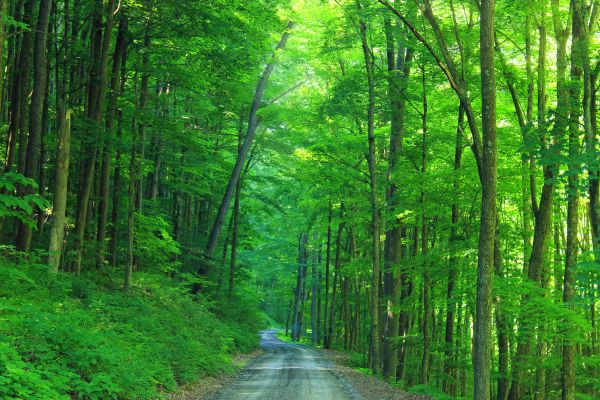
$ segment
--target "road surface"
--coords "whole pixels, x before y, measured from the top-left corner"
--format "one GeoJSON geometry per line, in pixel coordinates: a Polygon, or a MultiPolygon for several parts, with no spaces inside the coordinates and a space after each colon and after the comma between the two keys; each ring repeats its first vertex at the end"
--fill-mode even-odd
{"type": "Polygon", "coordinates": [[[286,343],[276,338],[276,330],[261,331],[261,343],[264,353],[245,367],[236,381],[217,396],[216,400],[307,400],[311,399],[320,400],[361,400],[362,398],[346,379],[335,374],[331,363],[320,355],[318,351],[306,346],[295,344],[286,343]]]}

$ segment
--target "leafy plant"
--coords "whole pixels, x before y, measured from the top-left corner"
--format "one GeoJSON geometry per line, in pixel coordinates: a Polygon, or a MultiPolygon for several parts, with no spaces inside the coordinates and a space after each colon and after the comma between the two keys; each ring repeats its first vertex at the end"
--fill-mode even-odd
{"type": "Polygon", "coordinates": [[[25,188],[37,189],[38,185],[34,180],[17,173],[12,172],[8,172],[0,175],[0,218],[12,217],[34,228],[33,214],[36,208],[42,210],[49,206],[50,203],[37,194],[17,194],[25,188]]]}

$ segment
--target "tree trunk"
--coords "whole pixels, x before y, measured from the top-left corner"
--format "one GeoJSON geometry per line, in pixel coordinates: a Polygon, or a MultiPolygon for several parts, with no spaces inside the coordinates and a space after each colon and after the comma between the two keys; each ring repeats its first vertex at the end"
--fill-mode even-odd
{"type": "Polygon", "coordinates": [[[96,0],[94,4],[94,11],[92,19],[92,64],[89,75],[88,98],[86,109],[86,116],[93,125],[89,137],[89,142],[81,145],[85,148],[86,156],[79,189],[75,233],[75,246],[76,258],[74,264],[74,268],[77,274],[80,274],[83,254],[83,244],[88,215],[89,200],[93,184],[98,150],[99,132],[102,119],[104,99],[106,88],[107,72],[109,51],[114,15],[113,9],[115,0],[109,0],[103,37],[102,28],[103,0],[96,0]]]}
{"type": "MultiPolygon", "coordinates": [[[[27,28],[21,35],[22,37],[18,57],[15,57],[15,64],[13,68],[15,71],[10,103],[10,112],[7,145],[6,162],[4,168],[4,172],[8,172],[12,170],[14,166],[16,154],[17,144],[25,133],[23,129],[26,112],[26,105],[30,83],[30,79],[29,75],[31,60],[31,31],[27,28]]],[[[21,22],[26,25],[31,25],[31,20],[33,12],[33,0],[26,0],[23,4],[22,17],[21,22]]],[[[16,19],[20,16],[22,4],[18,3],[15,15],[16,19]]]]}
{"type": "MultiPolygon", "coordinates": [[[[230,265],[229,274],[228,297],[231,298],[234,292],[235,274],[237,254],[239,220],[240,206],[241,178],[237,181],[235,194],[233,216],[233,224],[232,243],[230,265]]],[[[241,128],[238,134],[238,152],[241,151],[242,142],[243,138],[241,128]]]]}
{"type": "MultiPolygon", "coordinates": [[[[508,339],[510,330],[509,329],[507,317],[504,313],[502,299],[497,296],[495,307],[495,318],[497,335],[498,349],[498,368],[497,391],[497,400],[506,400],[508,395],[509,379],[509,362],[510,352],[508,339]]],[[[502,278],[504,274],[502,264],[502,260],[499,247],[495,245],[494,252],[494,272],[497,277],[502,278]]],[[[496,225],[496,244],[499,240],[499,221],[497,218],[496,225]]]]}
{"type": "MultiPolygon", "coordinates": [[[[123,127],[123,113],[121,109],[117,109],[116,112],[117,122],[116,137],[115,168],[113,178],[113,192],[111,218],[111,240],[110,244],[111,264],[113,266],[117,265],[117,246],[119,227],[118,228],[119,213],[121,205],[121,191],[122,181],[121,172],[122,168],[121,163],[123,127]]],[[[122,57],[119,95],[122,96],[124,93],[126,77],[126,52],[124,52],[122,57]]]]}
{"type": "Polygon", "coordinates": [[[70,154],[70,125],[71,115],[70,111],[59,110],[58,115],[58,141],[56,162],[54,192],[53,209],[53,221],[50,233],[50,238],[48,264],[50,268],[50,272],[57,272],[60,264],[62,253],[64,236],[68,181],[70,154]]]}
{"type": "MultiPolygon", "coordinates": [[[[331,348],[333,342],[336,336],[336,332],[333,330],[336,323],[336,300],[338,288],[338,283],[341,278],[341,261],[340,257],[341,253],[341,239],[344,227],[344,223],[340,222],[338,226],[335,247],[336,245],[334,264],[334,274],[332,288],[332,295],[328,325],[328,336],[329,340],[327,348],[331,348]]],[[[340,210],[340,220],[343,216],[343,212],[344,208],[342,203],[340,210]]]]}
{"type": "Polygon", "coordinates": [[[216,297],[219,298],[223,284],[224,276],[225,272],[228,249],[229,241],[230,243],[231,232],[233,225],[233,214],[229,220],[228,226],[226,231],[226,235],[223,244],[221,256],[221,265],[220,270],[218,275],[218,279],[216,293],[216,297]]]}
{"type": "Polygon", "coordinates": [[[313,233],[311,248],[311,318],[311,341],[314,346],[319,342],[318,331],[317,309],[318,303],[318,287],[319,281],[318,281],[317,258],[317,244],[318,236],[316,230],[313,233]]]}
{"type": "MultiPolygon", "coordinates": [[[[39,172],[40,154],[40,148],[42,133],[42,121],[44,100],[46,96],[47,82],[47,41],[49,22],[52,4],[52,0],[41,0],[39,8],[36,30],[33,59],[34,71],[33,78],[33,90],[31,96],[31,101],[29,119],[29,134],[27,144],[27,150],[24,171],[24,176],[37,180],[39,172]]],[[[32,231],[32,227],[24,223],[19,223],[16,245],[17,249],[24,251],[29,251],[31,243],[32,231]]],[[[26,188],[23,193],[30,193],[32,188],[26,188]]]]}
{"type": "MultiPolygon", "coordinates": [[[[568,119],[568,93],[565,80],[566,64],[566,43],[568,35],[555,28],[557,44],[557,106],[556,119],[552,131],[552,143],[548,145],[545,136],[546,129],[545,84],[545,28],[540,27],[540,38],[538,68],[538,131],[542,141],[542,150],[551,150],[556,156],[560,156],[560,144],[568,119]]],[[[544,262],[548,239],[551,227],[552,207],[554,194],[554,183],[555,177],[559,170],[559,164],[543,166],[544,181],[539,206],[532,194],[532,206],[534,213],[534,233],[532,250],[526,270],[528,278],[533,282],[540,284],[542,266],[544,262]]],[[[527,318],[522,318],[519,325],[519,341],[513,365],[513,382],[511,386],[509,399],[514,400],[521,400],[524,395],[523,381],[525,377],[524,362],[531,349],[531,333],[533,328],[527,318]]],[[[522,302],[526,303],[529,296],[523,296],[522,302]]],[[[532,187],[532,193],[536,191],[532,187]]]]}
{"type": "MultiPolygon", "coordinates": [[[[577,260],[579,242],[578,238],[579,220],[579,160],[579,123],[581,102],[580,97],[582,78],[582,69],[586,64],[585,60],[588,56],[588,47],[585,11],[581,1],[571,0],[572,22],[571,68],[570,73],[571,83],[570,88],[569,139],[567,229],[567,239],[565,251],[565,266],[563,292],[563,301],[567,307],[572,307],[571,303],[575,296],[575,271],[577,260]]],[[[575,400],[576,375],[575,356],[576,349],[573,341],[573,335],[568,327],[564,325],[562,352],[563,356],[562,375],[562,400],[575,400]]],[[[588,103],[590,99],[589,73],[583,77],[584,101],[588,103]]],[[[584,103],[584,127],[586,131],[591,130],[590,124],[589,105],[584,103]]]]}
{"type": "Polygon", "coordinates": [[[423,307],[422,324],[423,346],[419,383],[425,386],[428,382],[430,350],[430,330],[429,326],[430,320],[430,281],[428,260],[427,256],[428,248],[428,221],[427,223],[425,204],[426,192],[425,188],[427,165],[427,114],[428,110],[426,86],[425,68],[423,65],[422,70],[423,107],[422,116],[422,137],[421,160],[421,191],[420,195],[421,221],[421,251],[423,270],[423,307]]]}
{"type": "MultiPolygon", "coordinates": [[[[294,21],[289,21],[283,34],[270,61],[266,66],[260,78],[256,89],[249,116],[247,132],[244,142],[238,156],[222,200],[213,226],[210,234],[206,249],[206,255],[209,259],[213,256],[223,224],[233,193],[241,174],[242,168],[253,141],[258,123],[256,114],[261,105],[262,100],[267,83],[276,63],[278,53],[284,49],[292,29],[294,25],[294,21]]],[[[194,285],[193,293],[197,293],[200,289],[200,285],[194,285]]],[[[198,273],[202,274],[205,272],[203,267],[200,267],[198,273]]]]}
{"type": "Polygon", "coordinates": [[[463,151],[462,138],[464,123],[464,111],[460,105],[457,125],[453,177],[453,200],[451,208],[450,250],[447,287],[446,296],[446,319],[445,332],[444,355],[444,391],[454,396],[456,392],[456,383],[454,379],[456,367],[454,360],[454,352],[459,350],[454,348],[454,323],[456,307],[454,296],[454,290],[457,272],[457,243],[459,239],[457,229],[458,231],[459,208],[458,204],[459,186],[460,181],[459,176],[463,151]]]}
{"type": "Polygon", "coordinates": [[[298,265],[296,287],[295,294],[294,309],[292,321],[292,341],[299,341],[301,333],[300,331],[301,321],[300,322],[301,314],[301,307],[303,290],[302,289],[304,280],[303,276],[306,248],[308,238],[306,234],[302,234],[299,236],[298,257],[298,265]]]}
{"type": "MultiPolygon", "coordinates": [[[[137,109],[138,115],[143,115],[147,107],[149,95],[149,87],[150,69],[151,67],[149,54],[151,43],[151,39],[149,29],[150,21],[147,19],[143,41],[144,51],[142,58],[142,72],[139,102],[137,109]]],[[[146,124],[142,118],[136,118],[137,122],[138,138],[138,144],[137,155],[139,158],[139,164],[135,178],[136,182],[135,205],[136,211],[141,214],[143,213],[143,189],[142,185],[143,179],[143,169],[142,167],[145,156],[146,124]]]]}
{"type": "Polygon", "coordinates": [[[113,58],[112,73],[110,88],[108,99],[108,106],[106,118],[104,152],[102,163],[100,178],[100,195],[99,212],[97,234],[97,248],[96,267],[99,268],[103,267],[105,262],[106,234],[106,229],[108,213],[110,172],[112,167],[113,138],[114,134],[113,130],[114,120],[116,116],[118,95],[121,78],[121,65],[125,52],[125,37],[128,22],[126,16],[122,15],[120,19],[113,58]]]}
{"type": "MultiPolygon", "coordinates": [[[[369,177],[371,193],[371,209],[372,217],[371,221],[372,239],[372,255],[371,306],[371,319],[370,350],[371,356],[370,367],[374,375],[378,375],[380,368],[380,348],[379,325],[379,261],[380,245],[379,222],[379,211],[377,186],[374,127],[375,101],[375,88],[373,72],[373,61],[367,40],[367,31],[366,24],[361,15],[360,24],[360,33],[363,53],[367,76],[369,101],[367,115],[367,128],[369,148],[367,157],[369,169],[369,177]]],[[[362,12],[362,6],[359,0],[357,0],[357,6],[360,12],[362,12]]]]}
{"type": "Polygon", "coordinates": [[[330,199],[328,207],[328,219],[327,232],[326,255],[325,278],[325,297],[324,304],[323,327],[323,347],[327,349],[331,349],[331,338],[329,334],[328,325],[328,315],[332,315],[329,312],[329,301],[330,279],[330,272],[331,250],[331,226],[333,210],[331,201],[330,199]]]}
{"type": "MultiPolygon", "coordinates": [[[[384,20],[386,40],[388,76],[388,93],[391,109],[391,122],[387,177],[388,183],[386,200],[392,213],[401,205],[395,181],[395,176],[403,145],[404,128],[405,94],[406,86],[410,73],[413,49],[400,48],[396,57],[395,52],[394,33],[390,18],[386,16],[384,20]],[[400,77],[397,71],[402,71],[400,77]]],[[[396,377],[398,356],[399,317],[398,312],[401,288],[401,273],[400,269],[401,255],[401,220],[397,217],[386,231],[384,250],[384,292],[387,302],[385,314],[385,321],[383,351],[383,376],[387,378],[396,377]]]]}
{"type": "MultiPolygon", "coordinates": [[[[41,198],[46,198],[47,178],[46,164],[48,155],[45,138],[49,130],[49,102],[50,100],[48,91],[47,89],[44,98],[42,108],[43,112],[42,117],[40,136],[38,175],[38,193],[41,198]]],[[[38,209],[39,214],[37,222],[37,230],[38,234],[43,235],[44,227],[46,220],[46,210],[38,209]]],[[[50,78],[50,64],[46,62],[46,81],[45,85],[48,89],[50,78]]],[[[47,53],[49,53],[51,49],[51,41],[47,40],[47,53]]],[[[52,18],[55,19],[55,12],[53,12],[52,18]]]]}
{"type": "Polygon", "coordinates": [[[130,153],[129,176],[128,200],[127,227],[127,262],[125,267],[124,290],[127,292],[130,288],[132,275],[134,267],[134,253],[135,217],[136,207],[135,203],[136,195],[136,190],[137,164],[138,154],[137,150],[138,146],[138,136],[133,129],[132,132],[132,140],[130,153]]]}
{"type": "MultiPolygon", "coordinates": [[[[0,22],[0,86],[0,110],[3,110],[5,105],[4,100],[5,75],[4,73],[6,64],[5,61],[6,59],[4,55],[5,51],[6,29],[3,18],[0,22]]],[[[9,0],[0,0],[0,14],[5,15],[8,13],[9,0]]]]}
{"type": "Polygon", "coordinates": [[[490,371],[492,300],[492,275],[494,263],[494,255],[496,224],[496,196],[497,174],[496,133],[496,109],[494,59],[494,0],[481,0],[481,7],[480,52],[482,99],[483,156],[482,161],[482,199],[478,256],[477,292],[476,307],[474,355],[473,365],[476,372],[474,379],[474,400],[490,400],[490,371]]]}

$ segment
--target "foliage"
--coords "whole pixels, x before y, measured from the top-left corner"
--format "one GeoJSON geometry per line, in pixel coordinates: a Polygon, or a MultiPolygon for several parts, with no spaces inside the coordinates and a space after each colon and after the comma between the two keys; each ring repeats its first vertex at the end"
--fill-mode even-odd
{"type": "Polygon", "coordinates": [[[34,210],[38,209],[43,210],[48,207],[49,203],[37,193],[31,194],[13,194],[18,188],[18,192],[22,192],[25,188],[38,189],[36,181],[14,172],[7,172],[0,175],[0,218],[12,217],[33,227],[35,223],[33,216],[34,210]]]}
{"type": "MultiPolygon", "coordinates": [[[[249,351],[257,345],[256,330],[262,327],[260,319],[220,319],[202,303],[196,302],[184,294],[186,289],[160,274],[140,274],[137,284],[130,295],[112,291],[103,286],[107,279],[93,272],[79,278],[64,274],[48,276],[46,270],[34,265],[15,265],[2,258],[0,269],[0,398],[58,399],[81,398],[93,399],[154,398],[180,384],[192,382],[202,376],[228,372],[232,370],[230,355],[235,352],[249,351]]],[[[250,316],[258,315],[254,305],[245,303],[250,316]]]]}
{"type": "Polygon", "coordinates": [[[157,266],[166,272],[177,270],[178,263],[174,261],[181,252],[179,243],[173,239],[171,234],[172,228],[168,221],[159,216],[146,216],[142,214],[136,213],[136,228],[138,232],[135,237],[134,246],[134,252],[140,259],[142,264],[146,266],[157,266]]]}

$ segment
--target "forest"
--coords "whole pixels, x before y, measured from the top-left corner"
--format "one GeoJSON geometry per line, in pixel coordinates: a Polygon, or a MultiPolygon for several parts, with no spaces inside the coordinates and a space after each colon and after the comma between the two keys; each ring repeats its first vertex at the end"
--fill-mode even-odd
{"type": "Polygon", "coordinates": [[[353,367],[407,391],[443,399],[508,400],[591,400],[600,398],[600,354],[596,308],[600,294],[600,163],[597,119],[600,64],[600,2],[591,0],[0,0],[0,399],[159,399],[204,377],[233,373],[236,355],[257,349],[260,329],[279,327],[282,339],[346,353],[353,367]]]}

